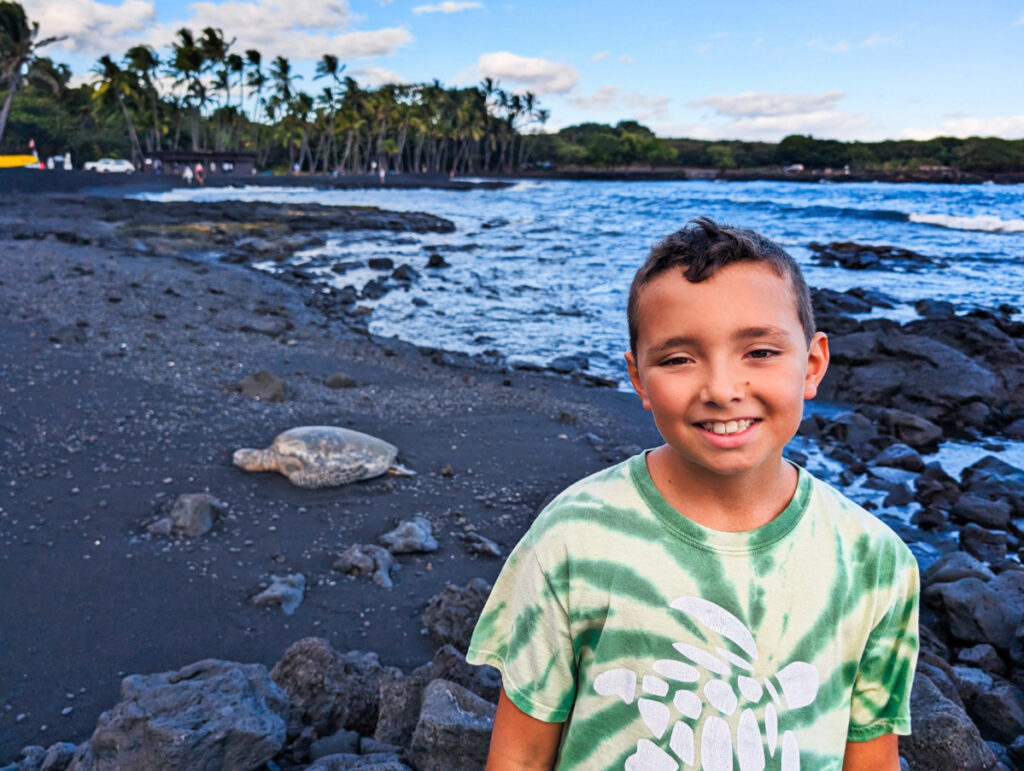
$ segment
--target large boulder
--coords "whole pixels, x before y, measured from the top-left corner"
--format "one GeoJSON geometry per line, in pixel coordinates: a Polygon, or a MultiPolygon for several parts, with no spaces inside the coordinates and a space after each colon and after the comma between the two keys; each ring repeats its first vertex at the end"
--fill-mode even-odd
{"type": "Polygon", "coordinates": [[[327,640],[309,636],[291,645],[271,672],[271,677],[287,694],[291,703],[287,724],[289,737],[299,736],[305,726],[312,726],[319,736],[329,736],[342,729],[356,730],[362,735],[373,735],[377,720],[381,677],[401,675],[400,669],[381,666],[376,654],[353,651],[343,654],[334,649],[327,640]]]}
{"type": "Polygon", "coordinates": [[[423,616],[423,623],[433,639],[440,645],[450,643],[464,653],[468,648],[473,630],[489,595],[491,587],[487,581],[479,577],[471,580],[462,588],[449,583],[443,590],[429,601],[423,616]]]}
{"type": "Polygon", "coordinates": [[[410,744],[420,714],[424,691],[430,681],[416,675],[391,678],[382,678],[380,685],[380,710],[376,728],[373,738],[377,741],[405,747],[410,744]]]}
{"type": "Polygon", "coordinates": [[[483,770],[486,763],[496,707],[463,687],[445,680],[434,680],[425,689],[419,718],[408,753],[409,758],[418,771],[449,771],[454,768],[463,771],[483,770]]]}
{"type": "Polygon", "coordinates": [[[1024,570],[1006,570],[987,583],[972,577],[964,578],[948,583],[930,585],[924,594],[925,599],[941,598],[942,605],[947,614],[951,632],[958,640],[969,643],[988,643],[1005,650],[1010,649],[1016,639],[1016,632],[1024,617],[1024,570]]]}
{"type": "Polygon", "coordinates": [[[961,486],[965,492],[992,501],[1004,501],[1014,508],[1014,516],[1024,515],[1024,470],[1015,467],[995,456],[989,455],[984,457],[964,470],[961,475],[961,486]]]}
{"type": "Polygon", "coordinates": [[[494,667],[487,665],[472,665],[467,662],[464,654],[452,645],[447,644],[437,650],[432,661],[423,667],[416,670],[415,674],[424,674],[429,680],[442,679],[459,684],[492,703],[497,703],[502,684],[501,673],[494,667]]]}
{"type": "Polygon", "coordinates": [[[192,664],[175,672],[128,676],[121,682],[122,701],[111,710],[103,713],[90,740],[77,751],[68,771],[177,771],[181,769],[254,769],[274,757],[284,746],[288,702],[286,694],[272,681],[265,666],[209,659],[192,664]]]}
{"type": "Polygon", "coordinates": [[[1008,681],[977,668],[957,665],[952,668],[954,680],[968,713],[976,724],[983,738],[1008,744],[1024,733],[1024,694],[1008,681]]]}
{"type": "Polygon", "coordinates": [[[941,425],[956,425],[959,407],[972,402],[997,403],[1006,396],[1001,379],[985,366],[952,347],[933,339],[895,329],[872,329],[833,337],[830,342],[832,357],[829,375],[823,382],[818,395],[824,399],[849,403],[886,404],[911,412],[941,425]]]}
{"type": "Polygon", "coordinates": [[[997,758],[982,738],[977,728],[963,709],[945,697],[926,674],[916,672],[911,698],[911,709],[913,724],[913,734],[901,738],[899,744],[900,755],[907,761],[911,771],[987,771],[996,767],[997,758]]]}

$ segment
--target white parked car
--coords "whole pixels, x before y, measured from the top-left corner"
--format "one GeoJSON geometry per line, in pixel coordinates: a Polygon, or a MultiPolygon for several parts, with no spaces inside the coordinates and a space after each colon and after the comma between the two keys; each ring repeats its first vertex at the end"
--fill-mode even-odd
{"type": "Polygon", "coordinates": [[[86,170],[94,170],[101,173],[130,173],[135,171],[135,167],[130,161],[123,159],[119,159],[103,158],[98,161],[85,163],[83,167],[86,170]]]}

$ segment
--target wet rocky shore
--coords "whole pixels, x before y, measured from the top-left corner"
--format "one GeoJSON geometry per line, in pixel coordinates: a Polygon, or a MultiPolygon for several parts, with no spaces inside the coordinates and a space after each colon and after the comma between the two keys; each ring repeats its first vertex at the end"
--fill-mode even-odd
{"type": "MultiPolygon", "coordinates": [[[[253,258],[282,260],[339,229],[448,232],[452,224],[430,215],[356,208],[260,204],[159,204],[113,198],[41,194],[4,199],[0,211],[0,302],[6,334],[0,340],[0,454],[9,479],[0,493],[1,660],[0,768],[38,771],[132,768],[423,769],[482,768],[498,684],[495,671],[468,667],[462,656],[473,621],[502,560],[544,502],[571,481],[657,442],[657,435],[635,398],[606,387],[568,359],[547,370],[516,369],[497,350],[474,358],[367,335],[365,298],[404,287],[445,257],[424,253],[421,264],[378,264],[372,285],[325,292],[298,269],[272,277],[242,264],[253,258]],[[230,465],[234,448],[263,446],[288,427],[320,423],[356,428],[394,443],[413,477],[385,477],[326,490],[302,490],[275,474],[249,475],[230,465]]],[[[910,769],[1024,768],[1024,472],[992,455],[951,475],[929,456],[950,440],[990,446],[1024,437],[1024,328],[1012,308],[979,309],[963,315],[922,297],[921,319],[905,324],[868,316],[892,300],[872,291],[817,291],[814,300],[820,326],[830,334],[834,361],[820,398],[842,407],[808,415],[790,456],[813,465],[820,456],[839,470],[833,482],[855,490],[909,542],[922,564],[922,654],[913,697],[914,735],[900,743],[910,769]]]]}

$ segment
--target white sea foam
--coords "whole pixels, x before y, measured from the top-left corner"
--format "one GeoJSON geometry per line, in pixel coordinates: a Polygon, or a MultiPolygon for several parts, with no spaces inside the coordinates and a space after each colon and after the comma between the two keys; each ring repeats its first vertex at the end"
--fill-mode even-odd
{"type": "Polygon", "coordinates": [[[997,217],[988,215],[972,216],[960,216],[937,214],[928,214],[910,213],[909,220],[912,222],[959,230],[981,231],[997,233],[1024,233],[1024,220],[1003,220],[997,217]]]}

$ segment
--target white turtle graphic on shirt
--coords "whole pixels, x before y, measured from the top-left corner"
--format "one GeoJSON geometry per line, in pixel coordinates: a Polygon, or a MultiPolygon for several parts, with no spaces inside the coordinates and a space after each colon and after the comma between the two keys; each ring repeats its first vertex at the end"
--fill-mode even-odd
{"type": "MultiPolygon", "coordinates": [[[[799,660],[788,664],[772,676],[758,679],[753,676],[758,654],[753,635],[736,616],[713,602],[697,597],[680,597],[670,602],[670,607],[685,614],[712,632],[734,643],[747,655],[746,659],[719,645],[712,651],[681,642],[672,644],[683,659],[659,659],[652,665],[656,674],[641,675],[626,668],[614,668],[597,675],[593,687],[599,695],[620,697],[627,705],[636,702],[642,720],[656,740],[663,738],[676,711],[677,717],[671,728],[669,747],[685,767],[695,765],[695,729],[700,726],[700,767],[706,771],[732,771],[734,749],[740,771],[761,771],[767,764],[765,754],[778,761],[780,771],[796,771],[800,768],[799,749],[795,734],[787,729],[779,737],[779,711],[795,710],[813,703],[819,689],[819,675],[815,666],[799,660]],[[727,719],[740,710],[735,736],[727,719]],[[763,727],[754,711],[763,705],[763,727]],[[736,681],[738,695],[729,682],[739,671],[736,681]],[[641,695],[637,695],[638,677],[641,695]]],[[[649,739],[641,739],[625,764],[626,771],[676,771],[680,766],[676,759],[649,739]]]]}

